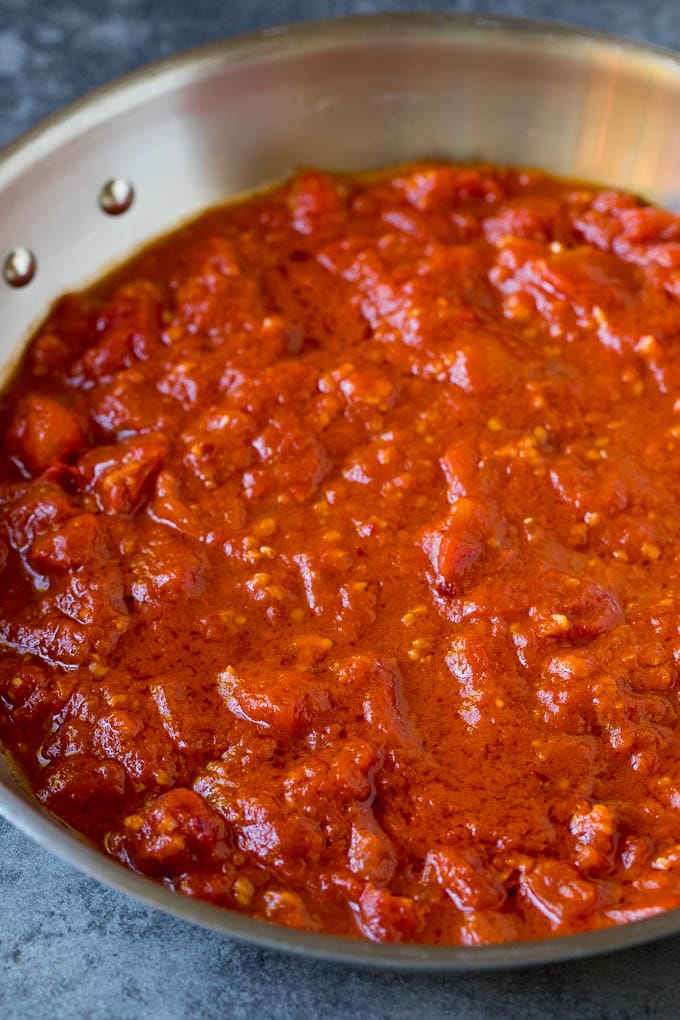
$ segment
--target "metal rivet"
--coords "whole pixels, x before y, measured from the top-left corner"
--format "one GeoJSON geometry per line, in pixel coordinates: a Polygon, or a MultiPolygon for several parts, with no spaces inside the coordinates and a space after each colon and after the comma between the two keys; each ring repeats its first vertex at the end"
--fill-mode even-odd
{"type": "Polygon", "coordinates": [[[107,215],[116,216],[123,214],[128,210],[134,201],[135,193],[132,184],[124,178],[113,178],[106,182],[99,193],[99,206],[107,215]]]}
{"type": "Polygon", "coordinates": [[[13,249],[8,253],[3,263],[2,274],[6,283],[13,287],[18,288],[24,287],[31,282],[35,275],[37,267],[37,261],[34,255],[29,249],[20,246],[13,249]]]}

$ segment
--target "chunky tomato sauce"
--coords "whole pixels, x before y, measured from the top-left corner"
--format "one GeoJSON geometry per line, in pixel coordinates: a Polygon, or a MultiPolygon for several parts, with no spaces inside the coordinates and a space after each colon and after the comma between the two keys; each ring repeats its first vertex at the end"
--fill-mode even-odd
{"type": "Polygon", "coordinates": [[[645,918],[680,903],[680,218],[624,195],[524,171],[428,164],[364,179],[305,172],[272,192],[216,210],[149,248],[101,286],[60,300],[34,340],[0,407],[0,734],[42,803],[119,860],[182,893],[285,925],[383,940],[481,944],[575,932],[645,918]]]}

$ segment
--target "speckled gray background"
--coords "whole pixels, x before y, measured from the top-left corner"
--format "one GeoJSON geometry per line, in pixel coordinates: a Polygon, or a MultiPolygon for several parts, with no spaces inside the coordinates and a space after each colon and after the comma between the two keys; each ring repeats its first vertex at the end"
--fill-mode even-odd
{"type": "MultiPolygon", "coordinates": [[[[459,1018],[625,1020],[680,1017],[680,938],[592,961],[519,972],[445,978],[372,973],[311,963],[241,945],[154,912],[83,877],[0,820],[0,1020],[85,1018],[89,1020],[224,1018],[231,1020],[359,1017],[370,1020],[459,1018]]],[[[680,2],[676,0],[499,0],[426,3],[362,0],[116,0],[0,0],[0,144],[8,141],[45,114],[95,86],[127,70],[180,49],[243,30],[305,18],[392,9],[445,8],[553,18],[614,31],[680,48],[680,2]]]]}

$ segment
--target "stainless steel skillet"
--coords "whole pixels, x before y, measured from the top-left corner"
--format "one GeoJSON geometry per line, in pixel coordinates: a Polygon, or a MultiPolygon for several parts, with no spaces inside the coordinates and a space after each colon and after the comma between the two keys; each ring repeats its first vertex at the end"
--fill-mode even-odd
{"type": "MultiPolygon", "coordinates": [[[[543,167],[558,173],[619,186],[670,207],[680,207],[680,56],[669,51],[553,25],[496,18],[415,14],[355,18],[277,29],[229,40],[166,61],[107,86],[48,120],[0,154],[0,262],[5,261],[5,281],[0,279],[0,376],[10,370],[33,326],[60,292],[83,285],[150,239],[211,204],[285,176],[301,164],[357,171],[432,155],[543,167]],[[108,215],[128,205],[126,182],[133,187],[135,198],[123,215],[108,215]]],[[[512,967],[587,956],[680,932],[680,910],[634,924],[577,936],[483,948],[382,945],[286,930],[182,897],[117,865],[49,815],[25,792],[0,753],[0,813],[37,840],[93,876],[160,909],[234,937],[311,956],[363,965],[437,971],[512,967]]]]}

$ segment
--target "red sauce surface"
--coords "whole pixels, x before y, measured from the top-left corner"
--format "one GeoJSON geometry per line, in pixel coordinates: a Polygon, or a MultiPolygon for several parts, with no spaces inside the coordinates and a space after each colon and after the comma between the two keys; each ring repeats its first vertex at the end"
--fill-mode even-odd
{"type": "Polygon", "coordinates": [[[680,219],[623,194],[515,170],[425,164],[366,179],[305,173],[272,192],[214,211],[154,245],[93,291],[62,298],[37,334],[0,407],[0,734],[42,803],[128,865],[184,893],[285,925],[385,940],[480,944],[574,932],[644,918],[680,904],[680,742],[678,734],[680,635],[680,219]]]}

